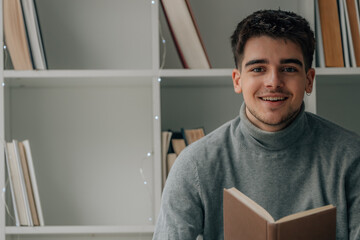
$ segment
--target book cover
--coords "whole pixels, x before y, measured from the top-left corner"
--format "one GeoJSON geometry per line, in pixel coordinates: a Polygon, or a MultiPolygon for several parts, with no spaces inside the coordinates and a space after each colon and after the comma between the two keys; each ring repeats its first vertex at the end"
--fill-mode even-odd
{"type": "Polygon", "coordinates": [[[25,184],[28,199],[31,215],[32,221],[34,226],[39,226],[39,220],[38,216],[34,197],[32,184],[30,176],[30,170],[29,172],[28,162],[24,146],[22,142],[18,142],[21,164],[22,166],[25,184]]]}
{"type": "Polygon", "coordinates": [[[169,150],[172,133],[171,131],[162,131],[161,136],[161,141],[162,161],[161,165],[162,171],[162,185],[164,188],[165,184],[167,175],[167,168],[168,170],[167,161],[167,155],[169,150]]]}
{"type": "Polygon", "coordinates": [[[341,1],[344,8],[346,29],[348,44],[348,50],[350,61],[350,66],[352,67],[356,67],[356,61],[355,56],[354,47],[352,39],[351,29],[350,26],[350,22],[348,13],[346,0],[340,0],[340,3],[341,1]]]}
{"type": "Polygon", "coordinates": [[[345,9],[343,0],[338,0],[339,11],[340,21],[341,34],[343,50],[344,61],[345,67],[349,67],[351,66],[350,62],[349,49],[350,51],[348,44],[349,40],[348,37],[347,28],[346,23],[347,25],[346,18],[345,9]]]}
{"type": "Polygon", "coordinates": [[[3,12],[4,30],[4,34],[6,45],[9,51],[12,63],[15,70],[32,70],[33,68],[28,43],[25,27],[21,4],[19,0],[3,0],[3,12]]]}
{"type": "Polygon", "coordinates": [[[31,180],[32,188],[34,196],[35,203],[40,226],[44,226],[45,225],[42,208],[40,198],[37,181],[32,154],[32,153],[29,140],[26,140],[22,141],[24,148],[28,165],[30,178],[31,180]]]}
{"type": "Polygon", "coordinates": [[[182,138],[172,138],[171,140],[171,144],[173,149],[177,156],[178,155],[179,155],[184,148],[185,150],[186,145],[185,140],[182,138]]]}
{"type": "Polygon", "coordinates": [[[16,186],[14,186],[14,184],[13,180],[14,176],[10,168],[10,159],[9,151],[12,151],[11,147],[9,150],[9,143],[7,143],[4,150],[5,152],[5,157],[8,174],[9,182],[10,186],[10,190],[12,201],[14,212],[14,216],[15,224],[16,226],[20,226],[19,214],[17,209],[17,205],[15,197],[16,186]]]}
{"type": "Polygon", "coordinates": [[[30,224],[29,220],[27,215],[26,204],[24,193],[22,186],[20,171],[19,169],[20,167],[19,163],[16,157],[15,149],[14,144],[13,142],[10,142],[6,143],[8,155],[9,170],[10,170],[9,176],[11,177],[14,191],[15,206],[18,214],[19,221],[19,225],[24,226],[29,226],[30,224]]]}
{"type": "Polygon", "coordinates": [[[199,69],[207,69],[211,68],[210,62],[203,42],[191,8],[190,4],[188,0],[161,0],[162,5],[167,22],[173,39],[179,55],[184,68],[199,69]]]}
{"type": "Polygon", "coordinates": [[[355,66],[360,67],[360,36],[359,15],[359,10],[357,0],[346,0],[347,10],[348,15],[349,19],[350,28],[354,50],[356,64],[353,65],[355,66]]]}
{"type": "Polygon", "coordinates": [[[27,174],[26,171],[27,171],[24,167],[21,159],[19,145],[17,140],[13,140],[13,143],[16,160],[18,163],[19,168],[18,168],[20,179],[21,191],[22,189],[25,204],[25,208],[26,216],[28,220],[28,226],[33,226],[33,223],[31,213],[29,200],[28,195],[29,197],[26,184],[26,179],[25,175],[27,174]]]}
{"type": "Polygon", "coordinates": [[[341,36],[339,17],[338,9],[337,0],[318,0],[318,2],[320,17],[321,28],[323,43],[325,62],[326,67],[344,67],[343,50],[341,36]]]}
{"type": "Polygon", "coordinates": [[[316,36],[316,48],[317,66],[322,68],[325,67],[325,61],[323,45],[322,34],[321,29],[320,16],[318,2],[319,1],[315,0],[315,22],[316,32],[315,30],[316,36]]]}
{"type": "Polygon", "coordinates": [[[167,156],[167,177],[169,173],[171,169],[171,168],[175,162],[176,158],[177,158],[177,154],[175,153],[168,153],[167,156]]]}
{"type": "Polygon", "coordinates": [[[47,67],[45,55],[42,40],[39,24],[38,19],[36,8],[34,0],[21,0],[25,22],[26,28],[28,35],[30,48],[31,50],[31,54],[33,61],[35,69],[41,70],[45,70],[47,67]]]}
{"type": "Polygon", "coordinates": [[[187,129],[183,128],[181,130],[183,137],[185,140],[186,145],[189,145],[194,142],[205,136],[205,133],[204,128],[187,129]]]}
{"type": "Polygon", "coordinates": [[[336,208],[332,205],[328,205],[289,215],[276,221],[273,218],[268,212],[254,201],[235,188],[224,189],[223,200],[224,228],[224,240],[231,240],[245,239],[258,240],[287,240],[291,239],[304,240],[335,240],[336,236],[336,208]]]}

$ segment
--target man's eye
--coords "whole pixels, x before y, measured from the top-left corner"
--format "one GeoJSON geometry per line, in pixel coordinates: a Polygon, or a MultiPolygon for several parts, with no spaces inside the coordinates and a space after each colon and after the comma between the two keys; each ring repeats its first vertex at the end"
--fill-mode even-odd
{"type": "Polygon", "coordinates": [[[282,69],[284,70],[282,71],[287,72],[297,72],[297,69],[293,67],[286,67],[282,69]]]}
{"type": "Polygon", "coordinates": [[[262,72],[265,70],[261,67],[256,67],[258,68],[254,68],[250,71],[255,72],[262,72]]]}

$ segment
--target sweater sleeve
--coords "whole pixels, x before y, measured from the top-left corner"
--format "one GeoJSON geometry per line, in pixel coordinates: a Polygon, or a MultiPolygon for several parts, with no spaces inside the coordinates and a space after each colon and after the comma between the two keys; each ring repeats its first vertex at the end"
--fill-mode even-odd
{"type": "Polygon", "coordinates": [[[198,176],[196,166],[193,161],[191,161],[190,155],[184,150],[180,156],[176,160],[167,179],[165,187],[163,191],[160,211],[153,238],[157,240],[168,239],[176,240],[179,239],[195,239],[203,230],[203,216],[204,216],[202,204],[200,196],[200,190],[198,176]]]}
{"type": "Polygon", "coordinates": [[[348,207],[349,235],[349,240],[356,240],[360,239],[360,155],[353,163],[349,168],[349,172],[347,176],[346,187],[348,207]]]}

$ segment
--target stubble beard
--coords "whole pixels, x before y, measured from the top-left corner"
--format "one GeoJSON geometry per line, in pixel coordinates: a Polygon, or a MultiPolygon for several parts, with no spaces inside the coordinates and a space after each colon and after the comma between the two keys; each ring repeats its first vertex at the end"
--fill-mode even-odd
{"type": "Polygon", "coordinates": [[[266,117],[260,114],[253,109],[252,109],[247,106],[246,106],[251,115],[254,117],[260,122],[266,125],[273,127],[284,125],[284,127],[288,126],[296,117],[297,115],[300,111],[301,107],[298,108],[298,109],[290,111],[287,115],[283,116],[280,120],[277,120],[271,121],[271,119],[266,119],[266,117]]]}

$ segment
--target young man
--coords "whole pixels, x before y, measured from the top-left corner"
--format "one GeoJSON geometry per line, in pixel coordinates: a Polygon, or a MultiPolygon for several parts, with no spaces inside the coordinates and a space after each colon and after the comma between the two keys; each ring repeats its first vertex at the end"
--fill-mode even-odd
{"type": "Polygon", "coordinates": [[[153,239],[194,239],[200,234],[206,239],[223,239],[223,216],[222,207],[223,189],[235,187],[265,208],[276,219],[297,212],[333,203],[337,208],[337,239],[360,240],[360,137],[320,117],[304,111],[303,97],[305,93],[311,94],[315,74],[315,70],[311,68],[314,50],[314,36],[307,21],[294,13],[278,10],[257,11],[240,22],[232,37],[232,45],[236,66],[232,74],[235,92],[243,94],[244,102],[241,107],[239,116],[186,148],[178,158],[171,171],[164,189],[160,213],[153,239]]]}

